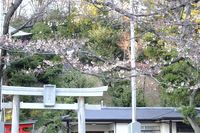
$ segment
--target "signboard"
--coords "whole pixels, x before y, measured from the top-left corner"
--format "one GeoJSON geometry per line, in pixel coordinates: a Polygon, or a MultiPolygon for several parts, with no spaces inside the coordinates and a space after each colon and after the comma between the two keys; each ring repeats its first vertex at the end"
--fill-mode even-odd
{"type": "Polygon", "coordinates": [[[128,125],[129,129],[129,133],[141,133],[141,124],[138,122],[133,122],[135,123],[131,123],[128,125]]]}
{"type": "Polygon", "coordinates": [[[11,109],[7,109],[6,111],[5,109],[5,120],[7,121],[11,121],[12,119],[12,110],[11,109]]]}
{"type": "Polygon", "coordinates": [[[55,106],[56,98],[56,86],[54,85],[44,85],[44,91],[43,98],[44,106],[47,107],[51,107],[55,106]]]}

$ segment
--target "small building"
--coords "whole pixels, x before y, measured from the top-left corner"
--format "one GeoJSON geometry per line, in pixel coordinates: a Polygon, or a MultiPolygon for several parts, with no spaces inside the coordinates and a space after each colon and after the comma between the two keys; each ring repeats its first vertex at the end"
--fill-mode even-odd
{"type": "MultiPolygon", "coordinates": [[[[13,37],[11,38],[16,38],[22,40],[22,41],[29,40],[32,38],[32,33],[25,32],[21,30],[20,30],[11,36],[13,37]]],[[[16,28],[15,28],[11,26],[9,26],[9,34],[10,34],[15,31],[16,31],[16,28]]]]}
{"type": "MultiPolygon", "coordinates": [[[[30,33],[19,30],[19,31],[12,35],[12,37],[19,37],[32,35],[32,33],[30,33]]],[[[9,26],[9,34],[10,34],[16,30],[16,28],[9,26]]]]}
{"type": "MultiPolygon", "coordinates": [[[[36,121],[27,121],[25,122],[20,122],[19,127],[19,133],[34,133],[34,125],[36,121]]],[[[5,133],[11,133],[11,125],[12,127],[11,123],[5,123],[4,125],[5,129],[5,133]]]]}
{"type": "MultiPolygon", "coordinates": [[[[171,107],[138,107],[137,110],[137,121],[141,123],[141,133],[194,133],[193,130],[190,125],[188,125],[184,123],[182,114],[175,108],[171,107]]],[[[86,133],[128,133],[128,124],[131,123],[131,108],[129,107],[104,107],[100,110],[86,110],[85,116],[86,118],[86,133]]],[[[71,133],[78,133],[78,127],[77,122],[70,122],[70,128],[72,130],[67,132],[71,133]]],[[[63,118],[63,121],[68,121],[69,123],[69,118],[67,119],[63,118]]]]}

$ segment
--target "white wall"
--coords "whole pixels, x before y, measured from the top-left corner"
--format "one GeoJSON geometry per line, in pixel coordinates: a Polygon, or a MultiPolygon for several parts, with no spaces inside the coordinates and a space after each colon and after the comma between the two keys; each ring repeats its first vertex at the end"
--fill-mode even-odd
{"type": "Polygon", "coordinates": [[[86,131],[108,131],[109,129],[109,125],[87,125],[86,127],[86,131]]]}
{"type": "MultiPolygon", "coordinates": [[[[170,133],[170,128],[169,130],[170,127],[168,122],[164,123],[161,123],[160,130],[162,131],[159,133],[170,133]]],[[[172,122],[172,133],[177,133],[176,127],[176,123],[174,122],[172,122]]]]}
{"type": "Polygon", "coordinates": [[[116,123],[115,127],[116,131],[115,133],[128,133],[128,123],[116,123]]]}
{"type": "Polygon", "coordinates": [[[174,121],[172,124],[172,133],[177,133],[176,124],[174,121]]]}
{"type": "MultiPolygon", "coordinates": [[[[102,124],[97,123],[95,124],[87,124],[86,127],[86,131],[104,131],[104,133],[108,133],[110,131],[114,130],[114,124],[110,123],[112,124],[106,124],[100,123],[102,124]]],[[[78,126],[76,125],[77,126],[73,126],[72,129],[73,132],[78,132],[78,126]]]]}
{"type": "MultiPolygon", "coordinates": [[[[105,124],[101,123],[97,123],[95,124],[87,124],[86,126],[86,130],[89,131],[104,131],[104,133],[109,133],[107,132],[114,130],[115,132],[113,133],[128,133],[128,123],[106,123],[108,124],[104,123],[105,124]]],[[[160,133],[170,133],[169,127],[170,127],[168,122],[164,122],[166,123],[142,123],[142,128],[144,128],[144,126],[160,126],[160,133]]],[[[172,124],[172,133],[177,133],[176,128],[176,124],[174,121],[172,124]]],[[[73,131],[77,131],[77,127],[76,125],[73,129],[73,131]]]]}
{"type": "MultiPolygon", "coordinates": [[[[156,123],[142,123],[142,126],[159,126],[160,124],[160,133],[170,133],[169,127],[169,123],[160,123],[162,124],[156,123]]],[[[128,133],[128,123],[116,123],[116,128],[115,126],[116,132],[114,133],[128,133]]],[[[172,123],[172,133],[177,133],[176,130],[176,123],[172,123]]]]}
{"type": "Polygon", "coordinates": [[[161,132],[159,133],[169,133],[169,124],[167,123],[161,123],[160,130],[161,132]]]}

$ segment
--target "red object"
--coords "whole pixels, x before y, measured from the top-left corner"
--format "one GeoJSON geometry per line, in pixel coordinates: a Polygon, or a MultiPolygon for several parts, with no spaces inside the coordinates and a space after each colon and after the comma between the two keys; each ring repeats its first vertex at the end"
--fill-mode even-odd
{"type": "MultiPolygon", "coordinates": [[[[32,133],[28,131],[22,131],[26,128],[32,128],[33,127],[33,123],[20,123],[19,128],[19,133],[32,133]]],[[[11,133],[11,124],[9,123],[5,123],[4,127],[5,125],[5,133],[11,133]]]]}

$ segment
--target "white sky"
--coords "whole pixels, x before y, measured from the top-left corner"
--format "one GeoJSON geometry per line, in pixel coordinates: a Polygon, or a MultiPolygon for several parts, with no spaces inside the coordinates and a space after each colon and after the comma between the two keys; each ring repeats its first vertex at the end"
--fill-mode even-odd
{"type": "Polygon", "coordinates": [[[24,16],[28,17],[32,16],[30,15],[33,14],[34,11],[33,6],[31,0],[23,0],[21,7],[22,8],[21,12],[24,16]]]}

